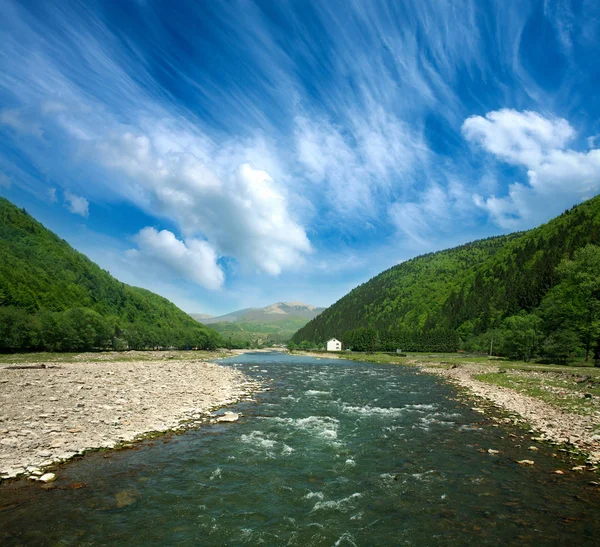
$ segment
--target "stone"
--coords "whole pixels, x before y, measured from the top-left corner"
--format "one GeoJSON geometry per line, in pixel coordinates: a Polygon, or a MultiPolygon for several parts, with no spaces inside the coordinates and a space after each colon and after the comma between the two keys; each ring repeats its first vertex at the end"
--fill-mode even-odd
{"type": "Polygon", "coordinates": [[[39,478],[40,481],[46,483],[52,482],[56,480],[56,475],[53,473],[46,473],[39,478]]]}
{"type": "Polygon", "coordinates": [[[499,453],[499,450],[493,449],[492,450],[491,448],[487,450],[488,453],[494,455],[499,453]]]}
{"type": "Polygon", "coordinates": [[[529,445],[528,450],[533,451],[538,451],[539,449],[538,447],[534,446],[530,446],[529,445]]]}
{"type": "Polygon", "coordinates": [[[217,422],[233,422],[238,421],[239,417],[240,419],[240,414],[232,412],[225,412],[225,414],[216,418],[217,422]]]}
{"type": "Polygon", "coordinates": [[[136,502],[139,496],[137,492],[129,490],[118,492],[115,496],[116,505],[118,508],[122,508],[132,504],[136,502]]]}
{"type": "Polygon", "coordinates": [[[586,470],[586,466],[582,465],[578,465],[580,466],[576,466],[571,469],[573,471],[578,471],[576,472],[584,471],[586,470]]]}
{"type": "Polygon", "coordinates": [[[525,459],[523,460],[518,460],[515,462],[521,465],[534,465],[535,462],[531,460],[525,459]]]}
{"type": "Polygon", "coordinates": [[[52,452],[47,450],[43,450],[43,451],[38,452],[38,454],[40,457],[47,458],[52,456],[52,452]]]}
{"type": "Polygon", "coordinates": [[[552,470],[552,474],[560,475],[564,475],[566,473],[562,470],[558,469],[553,471],[552,470]]]}

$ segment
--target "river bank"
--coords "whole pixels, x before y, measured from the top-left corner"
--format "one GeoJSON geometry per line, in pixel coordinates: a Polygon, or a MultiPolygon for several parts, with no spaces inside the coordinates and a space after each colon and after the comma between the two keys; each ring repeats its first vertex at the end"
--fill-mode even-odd
{"type": "Polygon", "coordinates": [[[506,410],[518,414],[535,432],[532,436],[532,441],[543,441],[569,446],[586,455],[588,464],[594,466],[600,462],[600,400],[590,394],[584,394],[574,388],[587,381],[585,376],[579,376],[569,372],[541,372],[530,370],[518,370],[508,371],[492,365],[483,365],[472,363],[462,363],[451,366],[430,364],[426,365],[413,361],[424,372],[436,375],[466,390],[477,397],[481,397],[506,410]],[[585,413],[577,413],[514,389],[495,384],[494,374],[507,383],[514,383],[517,386],[533,382],[538,385],[540,394],[552,393],[564,400],[586,399],[585,413]],[[481,381],[481,377],[492,381],[481,381]],[[551,381],[559,378],[560,383],[551,381]],[[517,378],[514,382],[510,378],[517,378]]]}
{"type": "Polygon", "coordinates": [[[21,475],[42,476],[42,470],[90,450],[113,448],[154,432],[165,432],[194,426],[209,419],[211,412],[248,396],[259,389],[258,384],[236,370],[200,360],[185,360],[169,359],[113,361],[105,355],[89,354],[70,362],[4,364],[0,366],[0,479],[7,479],[21,475]],[[96,361],[82,359],[96,356],[96,361]]]}

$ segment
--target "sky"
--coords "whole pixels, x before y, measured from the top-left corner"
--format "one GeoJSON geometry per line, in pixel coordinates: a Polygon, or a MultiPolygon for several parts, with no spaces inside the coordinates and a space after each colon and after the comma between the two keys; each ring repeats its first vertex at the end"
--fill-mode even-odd
{"type": "Polygon", "coordinates": [[[325,307],[383,270],[418,255],[481,238],[535,227],[600,191],[600,3],[595,0],[385,0],[144,1],[0,0],[0,195],[13,201],[117,278],[162,294],[186,311],[216,315],[280,301],[300,301],[325,307]]]}

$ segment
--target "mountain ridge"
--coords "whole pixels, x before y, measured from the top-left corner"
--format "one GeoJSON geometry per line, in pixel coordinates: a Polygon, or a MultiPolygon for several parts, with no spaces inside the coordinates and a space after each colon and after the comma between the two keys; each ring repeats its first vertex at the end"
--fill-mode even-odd
{"type": "MultiPolygon", "coordinates": [[[[282,315],[288,316],[312,318],[325,309],[325,308],[299,302],[282,302],[280,301],[261,308],[252,307],[234,311],[220,316],[212,316],[204,317],[203,324],[209,324],[225,322],[235,322],[249,320],[278,321],[282,315]]],[[[189,314],[193,317],[198,316],[202,314],[189,314]]]]}
{"type": "Polygon", "coordinates": [[[115,349],[161,347],[215,347],[223,342],[216,332],[195,321],[165,298],[150,291],[122,283],[34,219],[26,210],[20,209],[5,198],[0,198],[0,351],[37,350],[77,351],[84,349],[111,348],[115,349]]]}
{"type": "Polygon", "coordinates": [[[372,329],[371,337],[379,339],[379,347],[418,347],[424,351],[439,349],[456,350],[460,344],[499,326],[505,318],[522,312],[529,313],[539,306],[543,298],[558,282],[556,268],[563,259],[571,258],[577,249],[600,242],[600,197],[595,197],[568,210],[557,217],[531,230],[475,241],[454,248],[419,256],[392,267],[355,288],[294,334],[292,339],[296,344],[305,341],[320,343],[333,336],[342,339],[345,333],[360,329],[372,329]]]}
{"type": "Polygon", "coordinates": [[[220,316],[202,320],[205,324],[209,325],[223,336],[230,345],[244,347],[249,345],[256,346],[272,343],[280,343],[289,340],[293,333],[306,324],[311,319],[317,316],[324,308],[300,302],[293,301],[289,302],[277,302],[261,308],[246,308],[220,316]]]}

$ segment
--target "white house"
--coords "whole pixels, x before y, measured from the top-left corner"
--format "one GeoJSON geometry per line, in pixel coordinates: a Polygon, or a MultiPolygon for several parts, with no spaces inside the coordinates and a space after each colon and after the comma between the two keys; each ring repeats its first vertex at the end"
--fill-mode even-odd
{"type": "Polygon", "coordinates": [[[340,341],[334,338],[333,338],[327,341],[327,351],[341,351],[342,349],[342,345],[340,341]]]}

